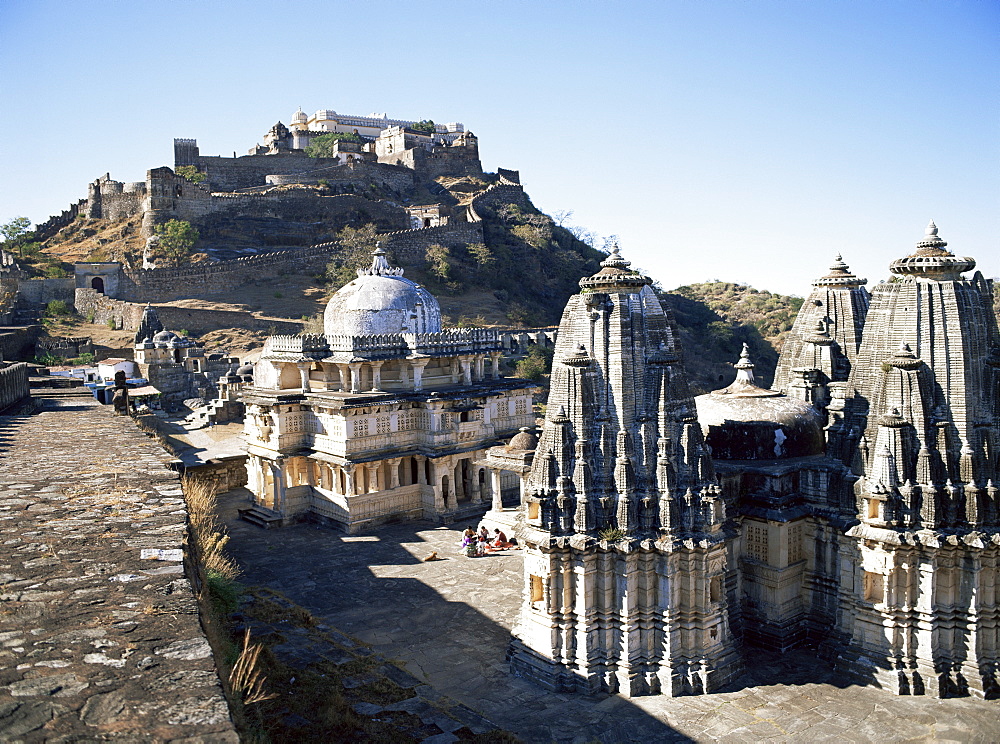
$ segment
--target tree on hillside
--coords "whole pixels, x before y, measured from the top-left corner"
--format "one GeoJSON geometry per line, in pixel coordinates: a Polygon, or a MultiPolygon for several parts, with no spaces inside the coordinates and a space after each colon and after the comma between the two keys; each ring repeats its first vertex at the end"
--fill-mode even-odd
{"type": "Polygon", "coordinates": [[[349,133],[339,133],[335,132],[322,135],[311,140],[304,151],[309,157],[318,158],[333,157],[337,142],[341,140],[355,142],[362,142],[360,135],[349,133]]]}
{"type": "Polygon", "coordinates": [[[155,232],[159,237],[159,253],[175,265],[179,264],[190,255],[194,246],[200,238],[199,231],[188,222],[183,220],[172,219],[155,227],[155,232]]]}
{"type": "Polygon", "coordinates": [[[24,217],[16,217],[4,225],[0,225],[0,234],[3,238],[3,247],[9,251],[17,249],[21,257],[24,258],[24,246],[30,233],[31,223],[31,219],[24,217]]]}
{"type": "Polygon", "coordinates": [[[326,276],[330,284],[330,288],[335,291],[357,277],[357,269],[367,266],[371,263],[371,256],[378,244],[377,230],[374,224],[369,223],[359,228],[346,227],[337,233],[335,242],[339,245],[335,255],[328,264],[326,270],[326,276]]]}

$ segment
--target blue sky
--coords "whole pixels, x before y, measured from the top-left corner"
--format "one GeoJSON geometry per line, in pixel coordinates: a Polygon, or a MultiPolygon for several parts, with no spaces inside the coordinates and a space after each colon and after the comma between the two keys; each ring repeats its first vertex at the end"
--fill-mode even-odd
{"type": "Polygon", "coordinates": [[[479,136],[484,167],[518,169],[535,204],[549,213],[572,209],[571,222],[620,239],[623,253],[666,287],[714,278],[766,289],[803,295],[839,250],[855,271],[875,281],[888,275],[888,262],[909,252],[932,217],[955,253],[975,256],[986,276],[1000,276],[1000,105],[1000,2],[963,0],[848,2],[697,2],[693,0],[656,2],[309,2],[60,2],[5,0],[0,15],[0,223],[20,214],[40,222],[86,194],[86,184],[107,171],[118,181],[142,180],[147,168],[172,164],[172,138],[197,137],[203,154],[245,154],[278,119],[287,123],[297,107],[462,122],[479,136]]]}

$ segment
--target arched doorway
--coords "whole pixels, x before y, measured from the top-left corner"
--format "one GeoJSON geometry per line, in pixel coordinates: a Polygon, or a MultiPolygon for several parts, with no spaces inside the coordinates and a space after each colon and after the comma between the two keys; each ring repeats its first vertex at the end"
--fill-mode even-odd
{"type": "Polygon", "coordinates": [[[94,277],[91,281],[91,288],[102,294],[104,293],[104,280],[100,277],[94,277]]]}

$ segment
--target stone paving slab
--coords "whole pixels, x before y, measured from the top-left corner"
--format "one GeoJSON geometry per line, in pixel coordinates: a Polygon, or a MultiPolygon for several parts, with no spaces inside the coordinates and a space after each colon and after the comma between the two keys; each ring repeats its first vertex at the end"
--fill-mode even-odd
{"type": "Polygon", "coordinates": [[[550,693],[510,674],[504,658],[522,592],[522,560],[517,550],[470,560],[457,550],[464,523],[445,528],[420,522],[386,526],[371,534],[347,537],[329,528],[306,524],[265,531],[237,519],[236,508],[243,505],[248,493],[241,488],[222,497],[223,516],[229,528],[231,552],[244,569],[244,579],[279,591],[334,627],[369,644],[378,654],[400,661],[412,675],[529,742],[580,744],[587,742],[758,741],[790,742],[811,741],[879,742],[1000,741],[1000,701],[896,696],[876,688],[857,686],[836,677],[824,662],[807,653],[780,655],[754,651],[749,672],[725,692],[704,696],[673,698],[655,696],[632,699],[550,693]],[[433,550],[446,560],[423,562],[433,550]]]}
{"type": "Polygon", "coordinates": [[[177,552],[183,549],[186,533],[186,512],[177,475],[166,466],[169,456],[127,419],[115,418],[109,408],[85,399],[39,401],[39,413],[0,418],[0,741],[53,742],[114,741],[237,741],[208,644],[201,629],[196,601],[177,552]]]}

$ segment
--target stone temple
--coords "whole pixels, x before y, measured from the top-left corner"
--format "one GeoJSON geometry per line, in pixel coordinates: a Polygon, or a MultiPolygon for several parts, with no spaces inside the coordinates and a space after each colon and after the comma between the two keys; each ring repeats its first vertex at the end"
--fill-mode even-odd
{"type": "Polygon", "coordinates": [[[693,398],[687,389],[674,323],[643,278],[615,251],[568,302],[560,324],[544,426],[528,472],[516,534],[526,547],[523,604],[508,656],[514,672],[555,690],[677,695],[710,692],[731,681],[754,646],[782,651],[805,644],[858,680],[904,694],[999,696],[1000,651],[1000,504],[1000,335],[992,305],[992,287],[970,259],[951,254],[932,221],[914,253],[891,263],[892,277],[869,293],[839,257],[827,274],[815,282],[782,352],[772,390],[757,386],[746,350],[736,365],[738,379],[727,388],[693,398]]]}
{"type": "Polygon", "coordinates": [[[242,513],[245,519],[267,526],[308,517],[325,521],[351,532],[387,521],[416,518],[451,521],[482,513],[493,500],[487,468],[480,463],[489,448],[534,423],[531,382],[500,377],[501,339],[496,329],[443,329],[440,308],[432,294],[390,265],[380,247],[368,268],[333,295],[324,314],[324,335],[274,336],[268,339],[253,372],[253,386],[243,390],[249,481],[254,503],[242,513]]]}

